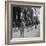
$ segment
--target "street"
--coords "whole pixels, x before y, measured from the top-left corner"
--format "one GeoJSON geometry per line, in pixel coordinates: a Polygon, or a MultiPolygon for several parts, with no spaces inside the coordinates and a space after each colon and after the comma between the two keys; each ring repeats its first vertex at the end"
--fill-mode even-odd
{"type": "MultiPolygon", "coordinates": [[[[37,29],[35,29],[35,26],[31,27],[28,27],[24,28],[24,38],[36,37],[40,37],[40,24],[39,26],[38,24],[37,29]]],[[[20,35],[20,30],[16,31],[15,30],[14,32],[15,28],[13,28],[12,33],[12,38],[21,38],[20,35]]]]}

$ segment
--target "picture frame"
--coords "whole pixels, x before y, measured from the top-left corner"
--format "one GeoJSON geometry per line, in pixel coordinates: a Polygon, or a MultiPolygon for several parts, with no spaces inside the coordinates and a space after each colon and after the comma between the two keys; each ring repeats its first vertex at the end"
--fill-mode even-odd
{"type": "Polygon", "coordinates": [[[40,43],[45,42],[45,3],[43,2],[29,2],[17,1],[6,1],[5,4],[5,44],[9,45],[20,44],[25,44],[36,43],[40,43]],[[12,11],[13,13],[13,7],[17,7],[15,6],[21,7],[19,6],[24,7],[31,7],[35,8],[33,7],[40,8],[40,36],[39,37],[35,37],[23,38],[12,38],[12,28],[13,24],[12,26],[13,22],[12,20],[13,20],[12,16],[13,18],[12,14],[13,15],[12,11]]]}

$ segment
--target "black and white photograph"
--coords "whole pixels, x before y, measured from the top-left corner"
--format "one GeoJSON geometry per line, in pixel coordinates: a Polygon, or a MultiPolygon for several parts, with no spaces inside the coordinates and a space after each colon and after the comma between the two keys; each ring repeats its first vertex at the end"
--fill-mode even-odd
{"type": "Polygon", "coordinates": [[[41,2],[23,2],[19,1],[21,2],[17,1],[13,2],[15,1],[8,1],[10,2],[6,2],[6,9],[5,7],[6,11],[5,22],[6,20],[5,26],[6,32],[5,30],[6,35],[5,36],[6,40],[6,44],[11,44],[9,45],[13,44],[11,45],[16,44],[23,44],[34,43],[38,43],[42,42],[40,43],[45,42],[45,3],[41,2]]]}
{"type": "Polygon", "coordinates": [[[13,9],[12,14],[13,12],[12,16],[13,20],[12,18],[12,38],[25,38],[36,37],[40,37],[40,7],[30,7],[32,6],[28,7],[30,6],[27,7],[23,6],[25,7],[21,6],[15,6],[11,9],[13,9]]]}

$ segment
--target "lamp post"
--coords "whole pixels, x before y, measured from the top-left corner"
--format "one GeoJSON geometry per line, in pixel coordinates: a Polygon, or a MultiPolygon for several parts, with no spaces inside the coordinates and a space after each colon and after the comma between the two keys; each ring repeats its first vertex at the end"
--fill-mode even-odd
{"type": "Polygon", "coordinates": [[[24,18],[24,14],[25,13],[21,12],[21,18],[20,16],[21,21],[21,25],[20,32],[20,37],[24,37],[24,29],[25,25],[24,18]]]}

